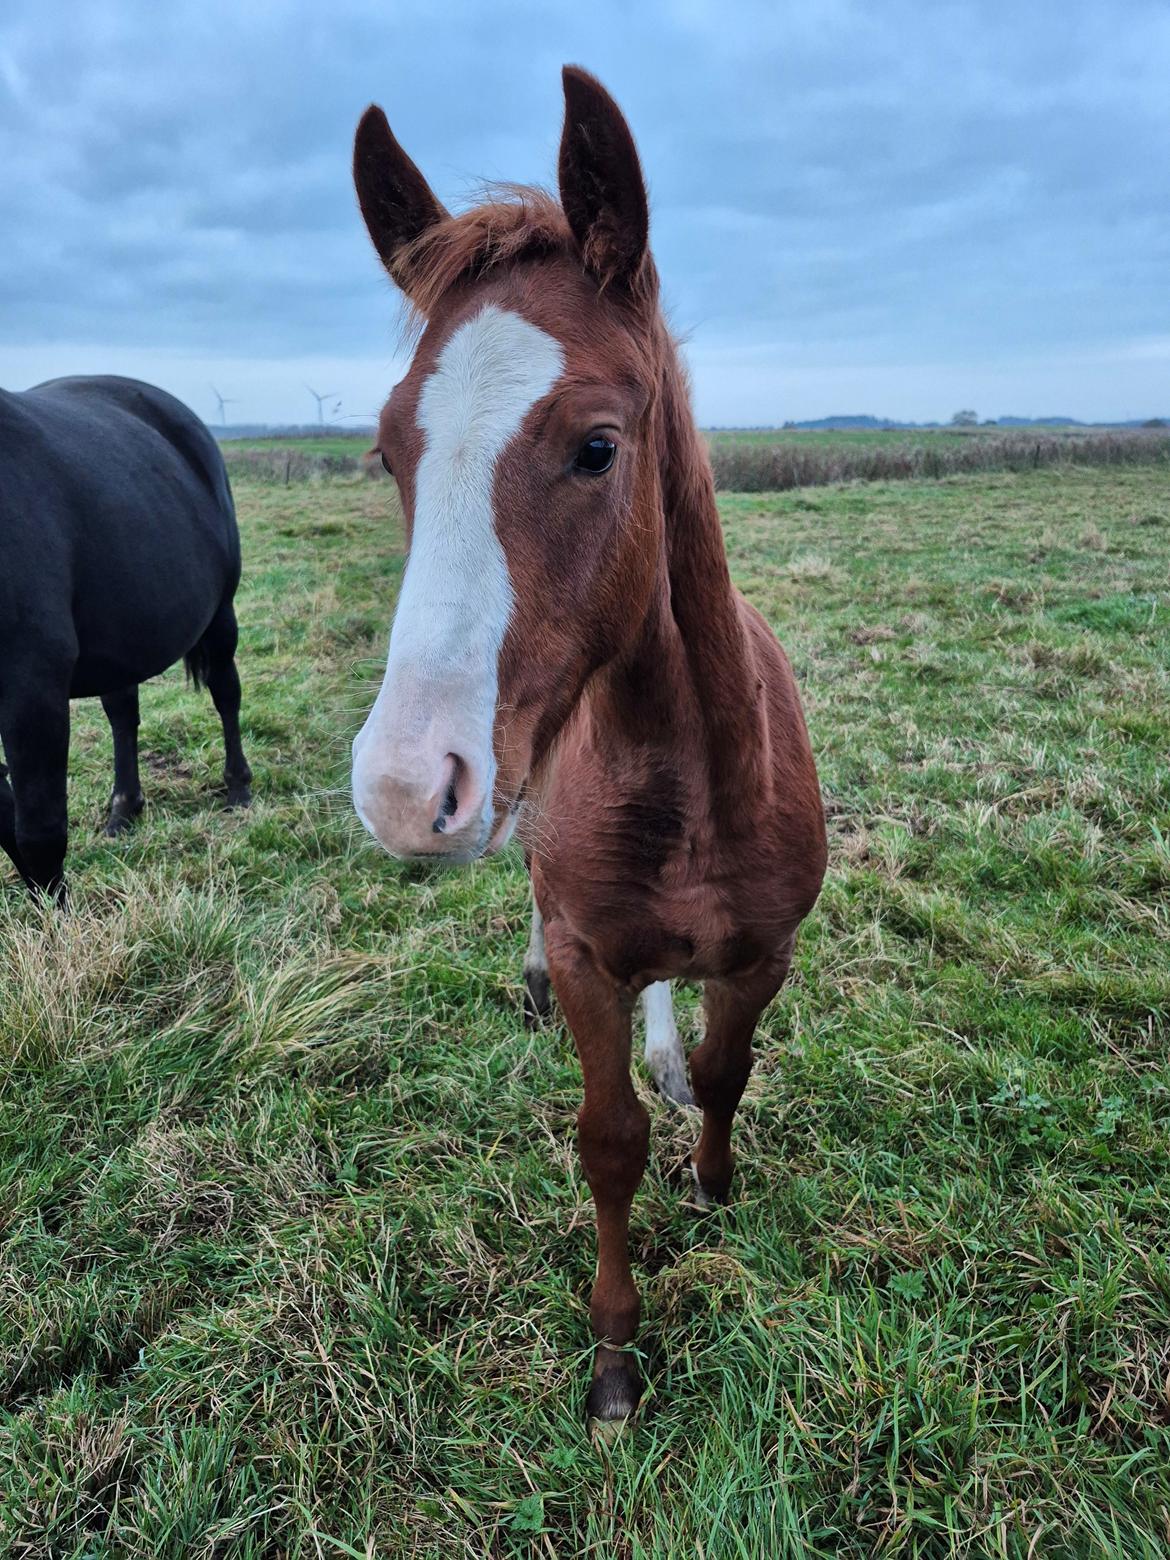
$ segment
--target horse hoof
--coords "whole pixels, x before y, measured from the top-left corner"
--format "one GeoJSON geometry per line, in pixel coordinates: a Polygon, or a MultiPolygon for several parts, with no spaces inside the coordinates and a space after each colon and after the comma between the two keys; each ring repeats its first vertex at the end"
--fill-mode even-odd
{"type": "Polygon", "coordinates": [[[103,832],[107,837],[114,838],[132,828],[136,819],[144,809],[144,797],[140,794],[133,800],[119,793],[112,799],[108,816],[103,832]]]}
{"type": "Polygon", "coordinates": [[[51,886],[38,883],[22,871],[23,881],[34,901],[50,905],[62,914],[69,914],[70,904],[67,888],[63,879],[51,886]]]}
{"type": "Polygon", "coordinates": [[[636,1412],[641,1394],[641,1383],[631,1367],[621,1363],[607,1366],[594,1376],[589,1392],[586,1409],[587,1422],[590,1434],[611,1443],[632,1420],[636,1412]]]}
{"type": "Polygon", "coordinates": [[[588,1419],[588,1434],[593,1441],[609,1446],[614,1446],[632,1425],[632,1416],[625,1416],[620,1418],[605,1420],[594,1418],[588,1419]]]}
{"type": "Polygon", "coordinates": [[[246,809],[250,807],[253,799],[250,787],[246,785],[230,786],[227,793],[226,804],[227,810],[246,809]]]}
{"type": "Polygon", "coordinates": [[[549,1016],[552,1010],[551,989],[547,971],[525,971],[525,990],[523,1004],[524,1024],[529,1030],[539,1028],[543,1020],[549,1016]]]}
{"type": "Polygon", "coordinates": [[[660,1096],[672,1105],[685,1108],[693,1108],[696,1103],[687,1079],[685,1066],[667,1065],[658,1068],[651,1062],[652,1076],[660,1096]]]}
{"type": "Polygon", "coordinates": [[[730,1199],[730,1184],[722,1190],[704,1187],[692,1159],[689,1165],[694,1188],[693,1202],[701,1211],[708,1212],[727,1205],[730,1199]]]}

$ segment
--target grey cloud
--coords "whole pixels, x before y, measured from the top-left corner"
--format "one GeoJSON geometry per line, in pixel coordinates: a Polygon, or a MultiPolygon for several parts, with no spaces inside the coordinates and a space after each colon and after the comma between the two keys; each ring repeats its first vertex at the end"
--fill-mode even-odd
{"type": "Polygon", "coordinates": [[[717,358],[766,345],[790,359],[896,368],[970,354],[985,361],[1110,348],[1165,337],[1166,262],[1170,256],[1170,12],[1139,0],[1124,10],[1050,0],[1008,13],[998,4],[873,5],[831,0],[797,8],[684,0],[574,8],[517,0],[494,4],[255,4],[91,0],[84,6],[8,0],[0,43],[0,345],[129,344],[242,358],[389,352],[394,311],[360,225],[349,183],[350,135],[364,103],[376,98],[443,198],[458,204],[478,177],[549,180],[559,129],[559,63],[573,58],[597,70],[629,112],[651,184],[656,249],[676,322],[717,358]]]}

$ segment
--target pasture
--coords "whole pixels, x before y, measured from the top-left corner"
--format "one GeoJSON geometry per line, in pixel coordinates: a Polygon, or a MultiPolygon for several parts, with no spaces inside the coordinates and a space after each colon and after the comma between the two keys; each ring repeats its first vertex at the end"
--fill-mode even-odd
{"type": "MultiPolygon", "coordinates": [[[[710,430],[706,432],[716,486],[722,492],[771,492],[857,480],[886,481],[1029,470],[1074,464],[1109,466],[1170,464],[1170,434],[1164,429],[981,428],[968,429],[890,430],[710,430]]],[[[318,476],[358,475],[367,469],[365,450],[373,435],[358,438],[328,431],[320,435],[229,440],[222,446],[232,480],[288,482],[318,476]]]]}
{"type": "Polygon", "coordinates": [[[638,1426],[609,1451],[589,1444],[582,1423],[594,1233],[573,1143],[579,1068],[561,1025],[526,1034],[518,1016],[529,898],[518,854],[450,876],[397,867],[363,838],[345,797],[349,743],[376,685],[402,559],[390,484],[346,476],[286,483],[235,478],[246,564],[239,598],[245,735],[257,801],[247,815],[220,811],[218,720],[175,672],[143,691],[144,815],[133,836],[100,839],[111,755],[99,707],[75,705],[68,866],[74,914],[37,910],[7,874],[0,889],[0,1122],[2,1126],[0,1553],[17,1557],[631,1556],[1159,1557],[1170,1547],[1170,772],[1170,488],[1165,465],[1130,463],[720,496],[733,576],[777,628],[798,671],[830,815],[831,872],[785,991],[766,1016],[736,1134],[740,1176],[732,1209],[700,1217],[673,1176],[696,1124],[640,1088],[652,1115],[651,1163],[632,1222],[648,1392],[638,1426]]]}

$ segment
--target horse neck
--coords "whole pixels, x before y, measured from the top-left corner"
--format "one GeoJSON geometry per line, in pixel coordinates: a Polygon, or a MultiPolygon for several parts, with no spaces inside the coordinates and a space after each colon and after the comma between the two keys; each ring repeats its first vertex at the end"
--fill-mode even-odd
{"type": "MultiPolygon", "coordinates": [[[[645,675],[637,679],[648,702],[662,703],[667,668],[689,683],[700,720],[714,814],[728,829],[737,829],[747,813],[743,797],[764,795],[769,788],[765,718],[760,684],[728,566],[708,454],[692,414],[687,383],[675,349],[663,325],[660,380],[655,419],[657,484],[663,515],[664,555],[659,563],[660,582],[633,655],[645,675]]],[[[681,689],[665,693],[676,719],[681,689]]]]}

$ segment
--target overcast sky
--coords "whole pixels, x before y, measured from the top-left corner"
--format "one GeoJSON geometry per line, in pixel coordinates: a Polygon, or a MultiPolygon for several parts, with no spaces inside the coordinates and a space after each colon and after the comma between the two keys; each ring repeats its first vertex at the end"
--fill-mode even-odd
{"type": "Polygon", "coordinates": [[[343,417],[370,418],[399,373],[395,303],[358,218],[349,172],[352,129],[367,101],[381,101],[398,136],[449,205],[466,203],[481,178],[551,181],[562,114],[559,65],[569,59],[596,71],[623,105],[640,146],[652,198],[652,235],[675,327],[687,337],[701,421],[750,425],[854,411],[925,421],[970,405],[982,416],[1054,414],[1111,420],[1170,414],[1170,4],[1033,0],[989,4],[656,0],[563,4],[548,0],[318,0],[148,0],[4,0],[0,13],[0,384],[18,389],[55,374],[112,370],[155,380],[214,418],[211,383],[232,399],[231,420],[302,421],[315,415],[304,381],[341,396],[343,417]]]}

